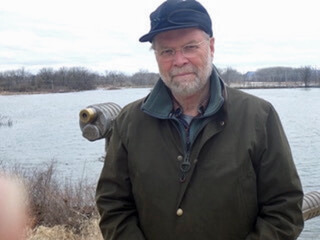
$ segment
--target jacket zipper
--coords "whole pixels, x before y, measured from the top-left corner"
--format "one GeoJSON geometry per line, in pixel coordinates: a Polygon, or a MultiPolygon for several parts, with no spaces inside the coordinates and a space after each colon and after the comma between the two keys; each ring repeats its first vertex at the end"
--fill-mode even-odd
{"type": "Polygon", "coordinates": [[[190,124],[186,127],[185,128],[186,138],[186,142],[183,141],[183,138],[182,140],[184,145],[185,151],[185,156],[183,160],[180,165],[181,175],[179,179],[181,183],[185,182],[187,174],[190,170],[191,169],[190,156],[191,150],[190,133],[190,127],[193,120],[191,120],[190,124]]]}

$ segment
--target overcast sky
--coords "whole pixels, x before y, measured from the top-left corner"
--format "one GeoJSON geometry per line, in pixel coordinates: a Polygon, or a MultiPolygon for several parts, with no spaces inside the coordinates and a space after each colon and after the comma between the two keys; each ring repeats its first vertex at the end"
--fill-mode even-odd
{"type": "MultiPolygon", "coordinates": [[[[149,31],[149,15],[163,0],[93,0],[89,1],[75,0],[2,0],[0,6],[0,71],[16,69],[23,67],[27,70],[35,72],[39,69],[45,67],[53,68],[79,66],[102,73],[106,70],[110,71],[114,70],[129,73],[133,73],[142,70],[157,72],[157,67],[153,52],[149,50],[150,44],[138,42],[139,37],[149,31]]],[[[216,48],[214,62],[220,68],[231,67],[243,72],[255,70],[259,68],[274,66],[287,66],[296,67],[305,66],[320,67],[320,0],[312,0],[202,0],[201,3],[205,6],[212,18],[214,35],[216,39],[216,48]]]]}

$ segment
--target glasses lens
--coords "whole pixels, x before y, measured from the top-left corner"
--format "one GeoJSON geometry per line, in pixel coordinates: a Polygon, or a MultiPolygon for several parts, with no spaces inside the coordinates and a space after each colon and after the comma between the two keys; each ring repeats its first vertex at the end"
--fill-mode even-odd
{"type": "Polygon", "coordinates": [[[201,44],[205,42],[205,40],[202,41],[197,43],[189,44],[188,44],[184,46],[179,49],[171,49],[173,48],[165,49],[160,51],[156,51],[156,53],[161,60],[164,61],[171,61],[174,57],[177,51],[181,51],[184,57],[191,58],[195,56],[197,54],[201,44]]]}

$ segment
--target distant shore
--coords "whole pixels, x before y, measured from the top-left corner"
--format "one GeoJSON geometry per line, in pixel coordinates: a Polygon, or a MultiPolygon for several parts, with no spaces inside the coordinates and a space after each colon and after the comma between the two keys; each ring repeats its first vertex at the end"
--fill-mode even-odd
{"type": "Polygon", "coordinates": [[[259,89],[278,88],[318,88],[320,87],[320,83],[312,82],[308,83],[308,86],[306,86],[304,82],[258,82],[250,81],[247,81],[243,82],[233,82],[228,84],[229,86],[233,88],[248,89],[259,89]]]}
{"type": "Polygon", "coordinates": [[[73,91],[69,90],[71,91],[23,91],[25,92],[19,91],[0,91],[0,95],[8,96],[13,95],[27,95],[44,94],[61,93],[76,92],[78,91],[73,91]]]}
{"type": "MultiPolygon", "coordinates": [[[[320,84],[318,83],[311,83],[306,87],[304,83],[302,82],[251,82],[247,81],[249,82],[237,82],[227,83],[228,86],[233,88],[240,89],[261,89],[282,88],[320,88],[320,84]]],[[[25,95],[46,94],[59,93],[80,92],[81,90],[60,90],[54,91],[50,90],[52,91],[0,91],[0,95],[4,96],[17,95],[25,95]]],[[[124,86],[120,87],[114,86],[109,86],[111,87],[106,87],[95,89],[96,90],[100,89],[107,90],[116,90],[130,88],[151,88],[154,86],[124,86]]]]}

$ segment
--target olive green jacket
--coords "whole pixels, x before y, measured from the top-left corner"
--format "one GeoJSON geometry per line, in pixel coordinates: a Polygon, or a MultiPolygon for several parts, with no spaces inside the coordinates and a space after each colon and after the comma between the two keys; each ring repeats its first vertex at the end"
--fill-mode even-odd
{"type": "MultiPolygon", "coordinates": [[[[221,81],[224,101],[217,112],[207,118],[206,123],[196,135],[186,161],[186,153],[177,122],[170,112],[172,108],[170,96],[161,79],[147,98],[134,102],[125,107],[116,119],[104,166],[97,188],[97,205],[101,217],[100,226],[105,240],[136,240],[140,239],[157,240],[286,240],[296,239],[303,227],[303,219],[301,209],[303,194],[300,181],[292,157],[288,142],[277,114],[271,104],[261,99],[225,86],[221,81]],[[187,170],[182,162],[189,162],[187,170]],[[181,173],[185,174],[185,179],[181,181],[181,173]]],[[[215,72],[211,75],[211,86],[214,81],[220,82],[215,72]]]]}

